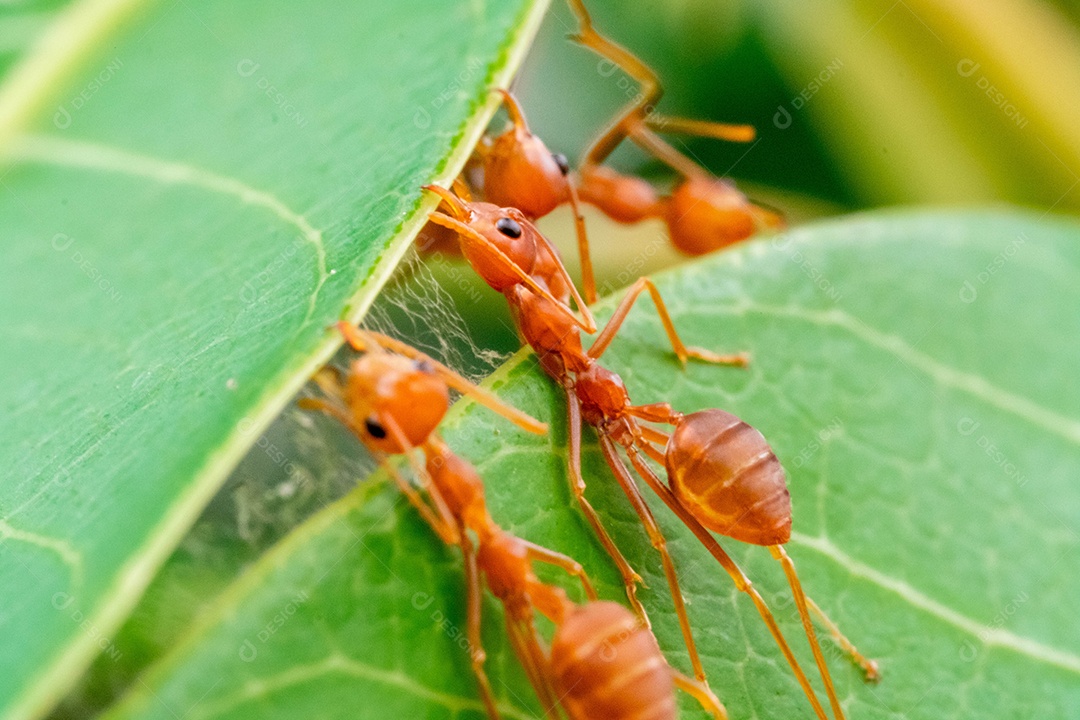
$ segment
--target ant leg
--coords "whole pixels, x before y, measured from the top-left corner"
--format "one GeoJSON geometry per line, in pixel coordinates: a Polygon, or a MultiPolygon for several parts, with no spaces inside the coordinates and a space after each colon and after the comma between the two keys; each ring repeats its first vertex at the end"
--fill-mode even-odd
{"type": "Polygon", "coordinates": [[[579,579],[589,600],[594,601],[599,599],[597,594],[589,578],[582,565],[568,556],[528,541],[521,540],[527,547],[530,558],[560,568],[570,575],[579,579]]]}
{"type": "Polygon", "coordinates": [[[852,662],[862,670],[866,682],[875,683],[881,681],[881,671],[877,662],[864,656],[856,647],[842,632],[836,623],[832,621],[811,597],[807,595],[805,597],[810,611],[826,629],[830,636],[849,657],[852,662]]]}
{"type": "Polygon", "coordinates": [[[627,316],[631,308],[641,293],[647,290],[652,298],[663,326],[675,353],[684,365],[690,357],[711,363],[743,367],[749,362],[746,353],[730,355],[721,355],[699,348],[686,346],[678,335],[662,297],[653,282],[647,277],[640,277],[624,297],[608,322],[588,351],[589,358],[597,359],[604,353],[627,316]]]}
{"type": "MultiPolygon", "coordinates": [[[[381,464],[393,478],[399,489],[411,504],[443,542],[449,545],[460,543],[460,531],[449,522],[446,517],[432,509],[423,499],[412,484],[408,482],[392,464],[382,459],[381,464]]],[[[441,503],[436,503],[441,508],[441,503]]]]}
{"type": "Polygon", "coordinates": [[[741,569],[713,537],[675,497],[672,492],[640,457],[636,447],[629,447],[626,452],[638,473],[671,511],[676,514],[721,565],[733,580],[738,590],[749,595],[772,636],[791,668],[819,720],[829,720],[825,712],[764,599],[741,569]]]}
{"type": "Polygon", "coordinates": [[[756,137],[756,131],[754,126],[746,124],[731,124],[667,116],[652,111],[644,120],[645,125],[652,130],[658,132],[675,133],[735,142],[752,142],[756,137]]]}
{"type": "Polygon", "coordinates": [[[648,109],[655,106],[663,94],[663,89],[654,71],[629,51],[601,35],[594,27],[590,15],[581,0],[568,0],[571,9],[578,18],[580,26],[579,32],[571,35],[571,39],[616,64],[640,84],[640,96],[619,112],[611,126],[591,145],[586,154],[585,165],[602,163],[627,135],[627,130],[632,120],[644,117],[648,109]]]}
{"type": "Polygon", "coordinates": [[[637,586],[644,583],[642,579],[625,558],[604,526],[597,512],[585,496],[586,485],[581,470],[581,434],[582,428],[580,404],[571,388],[566,388],[568,415],[568,460],[569,472],[568,477],[572,492],[592,529],[620,573],[628,599],[632,608],[645,627],[650,628],[651,624],[644,608],[637,596],[637,586]]]}
{"type": "Polygon", "coordinates": [[[689,654],[695,677],[701,682],[706,682],[705,675],[692,633],[689,620],[673,562],[667,549],[666,540],[632,477],[617,454],[612,440],[604,435],[600,435],[600,444],[607,462],[645,527],[652,545],[660,553],[667,581],[686,647],[689,654]]]}
{"type": "Polygon", "coordinates": [[[770,552],[774,558],[780,562],[792,590],[798,611],[826,690],[836,720],[843,720],[844,716],[833,682],[818,641],[810,618],[805,595],[799,579],[793,562],[781,545],[769,546],[770,552]]]}
{"type": "Polygon", "coordinates": [[[360,329],[347,321],[341,320],[334,324],[345,342],[349,344],[352,349],[358,352],[366,352],[372,350],[366,340],[366,336],[370,334],[360,329]]]}
{"type": "Polygon", "coordinates": [[[651,457],[656,458],[652,453],[658,453],[660,458],[659,463],[664,465],[664,453],[662,448],[665,448],[670,436],[657,430],[643,426],[638,427],[645,442],[637,444],[651,457]]]}
{"type": "MultiPolygon", "coordinates": [[[[669,403],[663,402],[627,407],[627,412],[635,417],[651,422],[661,423],[673,425],[681,419],[682,414],[675,411],[669,403]]],[[[668,436],[647,426],[638,426],[644,432],[659,433],[660,437],[654,439],[665,444],[668,436]]]]}
{"type": "Polygon", "coordinates": [[[481,632],[483,596],[476,554],[467,532],[459,526],[460,546],[464,557],[467,609],[467,630],[470,660],[473,673],[477,680],[481,696],[490,720],[500,720],[500,715],[496,706],[491,686],[485,671],[486,653],[482,644],[481,632]]]}
{"type": "Polygon", "coordinates": [[[709,174],[696,163],[653,132],[645,122],[639,121],[628,128],[626,134],[632,142],[664,163],[686,178],[694,178],[709,177],[709,174]]]}
{"type": "Polygon", "coordinates": [[[696,699],[701,705],[705,711],[710,713],[715,720],[728,720],[728,715],[725,707],[707,685],[687,676],[673,668],[669,667],[669,671],[676,686],[696,699]]]}
{"type": "Polygon", "coordinates": [[[507,634],[512,646],[528,677],[544,709],[545,717],[551,720],[558,720],[557,706],[558,702],[554,696],[548,680],[548,660],[536,636],[535,629],[529,620],[514,617],[508,612],[506,618],[507,634]]]}
{"type": "Polygon", "coordinates": [[[648,443],[640,444],[639,446],[647,455],[659,464],[663,465],[666,459],[664,451],[648,443]]]}
{"type": "Polygon", "coordinates": [[[351,417],[347,412],[336,403],[317,398],[305,398],[297,399],[297,406],[304,410],[322,412],[329,415],[337,420],[350,430],[356,433],[355,426],[351,417]]]}
{"type": "Polygon", "coordinates": [[[580,199],[576,188],[573,182],[567,182],[569,200],[574,218],[575,228],[581,265],[582,282],[585,304],[590,305],[597,301],[595,274],[592,262],[591,253],[583,216],[580,209],[580,199]]]}

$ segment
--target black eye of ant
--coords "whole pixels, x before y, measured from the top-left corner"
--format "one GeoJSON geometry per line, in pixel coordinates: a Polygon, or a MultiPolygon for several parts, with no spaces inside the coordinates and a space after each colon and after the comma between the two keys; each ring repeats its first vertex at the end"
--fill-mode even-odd
{"type": "Polygon", "coordinates": [[[496,222],[495,226],[498,231],[504,235],[514,239],[521,237],[522,233],[522,229],[519,223],[509,217],[502,217],[496,222]]]}
{"type": "Polygon", "coordinates": [[[425,359],[423,359],[414,361],[414,366],[417,371],[426,374],[434,374],[434,368],[432,363],[425,359]]]}
{"type": "Polygon", "coordinates": [[[561,153],[553,153],[552,156],[559,169],[564,176],[569,174],[570,168],[567,157],[561,153]]]}
{"type": "Polygon", "coordinates": [[[377,439],[384,439],[387,435],[386,429],[374,419],[369,418],[365,420],[365,428],[370,435],[377,439]]]}

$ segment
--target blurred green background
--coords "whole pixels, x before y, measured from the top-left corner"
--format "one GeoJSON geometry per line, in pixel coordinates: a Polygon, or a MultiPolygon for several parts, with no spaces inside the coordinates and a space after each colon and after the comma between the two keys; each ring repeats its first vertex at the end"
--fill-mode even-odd
{"type": "MultiPolygon", "coordinates": [[[[698,140],[686,141],[686,148],[715,172],[766,187],[764,191],[805,195],[819,213],[895,204],[977,204],[1006,202],[1075,212],[1080,206],[1076,184],[1080,171],[1080,5],[1022,0],[869,0],[861,2],[740,2],[733,0],[642,0],[634,3],[594,0],[589,3],[598,27],[656,68],[668,92],[659,109],[668,113],[756,125],[760,140],[751,146],[698,140]]],[[[536,132],[573,157],[633,89],[618,70],[604,78],[597,58],[563,39],[575,24],[564,4],[556,1],[517,85],[536,132]]],[[[619,159],[626,168],[638,167],[643,157],[626,151],[619,159]]]]}

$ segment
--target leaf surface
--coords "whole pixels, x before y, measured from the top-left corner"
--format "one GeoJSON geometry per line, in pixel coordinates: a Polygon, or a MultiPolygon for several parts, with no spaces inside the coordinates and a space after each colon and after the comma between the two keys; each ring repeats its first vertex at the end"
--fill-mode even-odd
{"type": "MultiPolygon", "coordinates": [[[[1072,717],[1080,710],[1080,628],[1070,617],[1080,578],[1072,569],[1080,524],[1080,496],[1073,485],[1080,458],[1080,388],[1071,378],[1080,356],[1076,293],[1080,276],[1080,227],[1071,222],[1001,212],[874,214],[810,227],[702,260],[656,278],[689,343],[753,353],[749,370],[676,364],[647,299],[634,310],[603,362],[622,374],[637,404],[667,400],[683,411],[723,406],[762,430],[787,468],[797,531],[789,546],[809,593],[885,671],[881,685],[870,686],[826,643],[839,692],[850,718],[1072,717]]],[[[459,561],[377,475],[293,533],[222,596],[214,611],[108,718],[357,717],[481,717],[466,650],[459,561]]],[[[448,442],[482,469],[495,518],[509,530],[580,559],[609,599],[622,597],[610,564],[589,532],[566,486],[562,398],[524,352],[497,373],[492,384],[509,402],[554,425],[549,437],[526,436],[481,409],[462,402],[443,425],[448,442]]],[[[674,555],[711,682],[734,718],[812,717],[810,710],[749,602],[671,515],[654,503],[674,555]]],[[[660,641],[675,667],[689,669],[656,554],[591,444],[585,458],[590,497],[649,586],[643,593],[660,641]]],[[[485,635],[491,677],[508,717],[535,716],[535,701],[504,644],[498,606],[488,599],[485,635]]],[[[766,550],[726,544],[755,580],[811,674],[811,660],[782,577],[766,550]]],[[[687,700],[683,717],[703,715],[687,700]]]]}
{"type": "Polygon", "coordinates": [[[495,106],[489,87],[507,84],[542,14],[544,2],[330,3],[80,0],[58,10],[27,53],[7,68],[0,94],[0,242],[5,261],[0,274],[0,412],[5,420],[0,453],[8,478],[0,490],[0,695],[0,717],[31,717],[46,711],[98,651],[110,649],[108,637],[240,456],[337,343],[324,329],[348,307],[352,318],[361,317],[423,220],[419,185],[454,177],[495,106]]]}

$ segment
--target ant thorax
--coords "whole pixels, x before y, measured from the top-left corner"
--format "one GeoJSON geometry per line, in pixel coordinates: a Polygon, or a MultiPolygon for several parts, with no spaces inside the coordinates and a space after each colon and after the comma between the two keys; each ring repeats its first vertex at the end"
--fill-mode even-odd
{"type": "Polygon", "coordinates": [[[580,371],[587,367],[582,360],[585,356],[578,330],[564,315],[553,308],[551,303],[525,286],[519,285],[509,290],[507,296],[513,316],[522,337],[538,355],[557,354],[561,359],[565,368],[572,371],[580,371]]]}
{"type": "Polygon", "coordinates": [[[483,482],[471,464],[456,455],[439,439],[434,439],[427,444],[425,467],[437,491],[444,500],[451,514],[463,520],[467,527],[480,527],[489,521],[486,506],[483,482]]]}
{"type": "Polygon", "coordinates": [[[527,549],[520,539],[499,529],[493,528],[481,537],[477,553],[477,561],[485,576],[490,590],[500,601],[509,604],[514,604],[523,600],[532,572],[527,549]]]}

